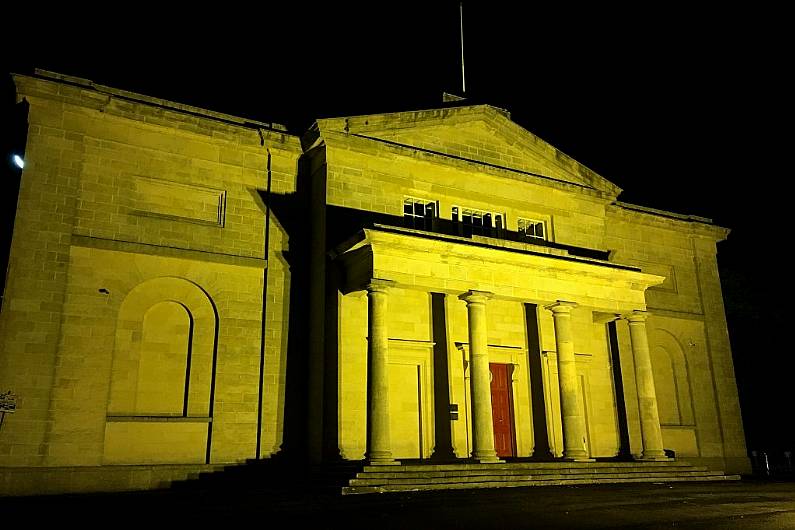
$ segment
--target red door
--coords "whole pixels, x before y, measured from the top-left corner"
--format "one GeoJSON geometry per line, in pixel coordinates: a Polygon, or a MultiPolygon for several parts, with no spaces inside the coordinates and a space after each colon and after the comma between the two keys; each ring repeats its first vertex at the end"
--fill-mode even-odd
{"type": "Polygon", "coordinates": [[[505,364],[490,363],[491,379],[491,397],[494,435],[496,452],[499,457],[508,457],[515,456],[514,426],[513,415],[509,365],[505,364]]]}

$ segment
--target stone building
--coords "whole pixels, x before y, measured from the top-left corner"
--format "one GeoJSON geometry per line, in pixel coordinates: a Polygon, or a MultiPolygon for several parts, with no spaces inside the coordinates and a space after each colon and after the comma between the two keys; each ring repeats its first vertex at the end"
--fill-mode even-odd
{"type": "Polygon", "coordinates": [[[30,104],[28,138],[0,325],[0,391],[11,389],[19,396],[16,413],[7,414],[0,435],[0,492],[8,494],[147,488],[226,464],[282,455],[311,462],[365,459],[373,464],[473,461],[483,463],[532,459],[586,462],[604,459],[665,461],[669,455],[731,474],[749,469],[716,261],[716,246],[729,232],[706,219],[621,203],[618,187],[511,121],[508,111],[486,105],[453,104],[437,109],[319,120],[300,137],[278,125],[248,120],[102,86],[83,79],[39,71],[14,77],[18,95],[30,104]]]}

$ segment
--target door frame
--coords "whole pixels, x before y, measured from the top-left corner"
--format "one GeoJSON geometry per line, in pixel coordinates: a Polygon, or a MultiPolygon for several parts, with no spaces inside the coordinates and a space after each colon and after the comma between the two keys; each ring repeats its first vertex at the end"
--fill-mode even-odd
{"type": "MultiPolygon", "coordinates": [[[[489,362],[490,374],[490,383],[494,375],[491,371],[491,365],[499,365],[505,367],[505,374],[507,386],[510,433],[511,455],[497,455],[501,458],[505,457],[514,458],[517,456],[516,429],[516,425],[514,405],[513,374],[515,367],[512,363],[503,363],[489,362]]],[[[492,398],[492,422],[494,425],[494,403],[492,398]]],[[[493,392],[489,394],[493,397],[493,392]]],[[[495,450],[496,448],[496,439],[495,441],[495,450]]]]}

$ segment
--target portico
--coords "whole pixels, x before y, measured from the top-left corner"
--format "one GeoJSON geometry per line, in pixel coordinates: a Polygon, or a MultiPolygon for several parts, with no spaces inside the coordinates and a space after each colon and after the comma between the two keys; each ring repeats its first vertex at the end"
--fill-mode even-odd
{"type": "MultiPolygon", "coordinates": [[[[368,370],[367,415],[358,416],[367,426],[366,447],[352,450],[355,433],[340,433],[343,457],[356,460],[356,451],[363,451],[371,464],[392,464],[398,457],[389,452],[390,443],[406,429],[390,432],[389,425],[396,425],[390,414],[406,404],[395,397],[407,389],[389,387],[389,348],[407,342],[401,318],[388,312],[387,305],[400,307],[406,297],[417,300],[430,293],[445,293],[448,307],[447,327],[460,330],[461,316],[465,307],[465,359],[452,355],[447,376],[450,380],[450,397],[467,426],[451,421],[458,456],[482,463],[500,463],[494,444],[489,362],[500,348],[517,352],[511,383],[518,456],[532,456],[533,439],[548,433],[532,433],[528,385],[541,383],[528,380],[526,344],[499,324],[501,317],[489,314],[491,306],[520,308],[525,303],[535,303],[551,316],[552,328],[543,339],[554,346],[557,376],[542,383],[559,396],[558,422],[562,425],[563,446],[557,451],[566,461],[589,462],[596,456],[607,456],[589,446],[588,440],[605,434],[588,431],[588,409],[603,411],[603,394],[588,395],[577,357],[584,356],[594,339],[588,336],[578,345],[578,331],[584,316],[602,312],[625,316],[629,324],[641,412],[643,459],[664,459],[645,329],[645,288],[661,283],[664,278],[640,272],[637,268],[578,256],[541,246],[493,240],[489,238],[459,238],[390,227],[377,227],[364,230],[334,251],[334,258],[344,272],[343,299],[367,291],[368,370]],[[490,330],[489,322],[499,322],[490,330]]],[[[361,387],[362,379],[352,379],[343,368],[340,381],[342,418],[340,429],[351,429],[345,418],[357,410],[345,398],[361,387]]],[[[433,436],[433,431],[420,412],[420,437],[433,436]]],[[[340,310],[341,327],[351,333],[344,319],[352,312],[340,310]]],[[[347,357],[349,345],[341,344],[340,356],[347,357]]]]}

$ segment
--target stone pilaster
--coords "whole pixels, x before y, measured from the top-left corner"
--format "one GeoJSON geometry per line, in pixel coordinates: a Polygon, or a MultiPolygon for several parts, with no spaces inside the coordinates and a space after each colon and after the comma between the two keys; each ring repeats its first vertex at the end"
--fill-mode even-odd
{"type": "Polygon", "coordinates": [[[372,465],[388,465],[397,464],[392,455],[391,445],[389,406],[388,349],[387,303],[389,287],[394,283],[390,281],[373,279],[366,287],[368,295],[368,435],[367,458],[372,465]]]}
{"type": "Polygon", "coordinates": [[[486,301],[492,297],[492,293],[481,291],[469,291],[458,297],[466,302],[468,313],[468,321],[471,398],[472,416],[472,428],[473,444],[472,457],[482,463],[500,462],[495,450],[493,426],[486,318],[486,301]]]}
{"type": "Polygon", "coordinates": [[[564,446],[563,457],[568,460],[581,461],[590,461],[586,440],[586,429],[584,413],[580,404],[578,385],[578,377],[575,359],[571,321],[571,310],[577,306],[575,302],[559,301],[544,307],[553,313],[556,343],[564,446]]]}
{"type": "Polygon", "coordinates": [[[649,314],[644,311],[635,311],[625,317],[629,324],[631,344],[634,361],[641,425],[641,435],[643,447],[642,460],[668,460],[664,452],[650,354],[646,326],[646,320],[649,314]]]}

